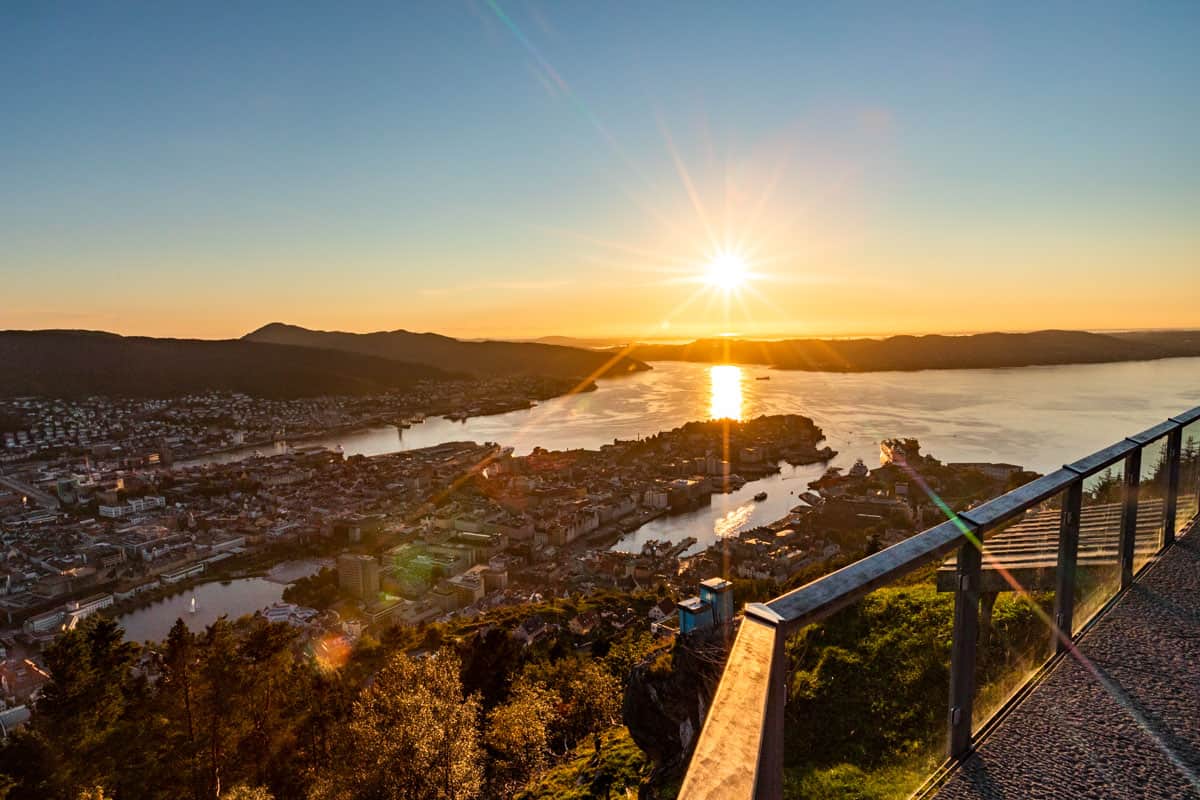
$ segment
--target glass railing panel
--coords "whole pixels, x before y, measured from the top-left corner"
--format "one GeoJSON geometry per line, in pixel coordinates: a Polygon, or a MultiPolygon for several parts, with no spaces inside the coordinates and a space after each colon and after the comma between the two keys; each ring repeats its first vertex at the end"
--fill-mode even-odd
{"type": "Polygon", "coordinates": [[[973,714],[976,728],[993,714],[1053,655],[1052,630],[1062,508],[1064,492],[1052,496],[1001,527],[984,533],[981,575],[979,646],[977,653],[976,696],[973,714]]]}
{"type": "Polygon", "coordinates": [[[1124,468],[1121,462],[1083,480],[1083,486],[1073,612],[1073,633],[1077,631],[1119,591],[1121,583],[1119,544],[1122,513],[1122,500],[1124,468]]]}
{"type": "Polygon", "coordinates": [[[820,623],[807,627],[788,642],[790,668],[785,733],[785,798],[821,799],[840,796],[909,797],[945,757],[954,592],[939,590],[936,564],[872,593],[820,623]]]}
{"type": "Polygon", "coordinates": [[[1182,533],[1196,516],[1200,499],[1200,422],[1194,422],[1184,427],[1181,438],[1180,474],[1175,526],[1177,534],[1182,533]]]}
{"type": "Polygon", "coordinates": [[[1133,569],[1135,575],[1158,551],[1163,543],[1164,510],[1169,484],[1169,472],[1167,438],[1163,437],[1142,447],[1138,497],[1137,522],[1134,546],[1133,569]]]}

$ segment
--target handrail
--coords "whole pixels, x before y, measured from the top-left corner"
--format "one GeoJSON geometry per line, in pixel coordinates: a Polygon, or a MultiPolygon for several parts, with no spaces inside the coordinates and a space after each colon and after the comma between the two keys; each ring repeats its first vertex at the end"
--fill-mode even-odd
{"type": "Polygon", "coordinates": [[[876,589],[959,547],[956,588],[948,727],[951,758],[961,759],[971,752],[975,654],[979,620],[980,552],[984,535],[1062,492],[1065,498],[1060,528],[1055,627],[1056,650],[1072,637],[1071,611],[1083,481],[1122,460],[1125,465],[1121,535],[1122,589],[1131,579],[1142,449],[1166,438],[1169,474],[1160,547],[1164,549],[1173,542],[1176,501],[1179,488],[1180,439],[1185,426],[1200,421],[1200,405],[1124,439],[832,573],[764,603],[747,604],[745,616],[701,732],[679,796],[681,800],[707,800],[718,797],[739,800],[777,800],[782,796],[783,728],[787,662],[784,641],[801,628],[825,618],[876,589]]]}
{"type": "Polygon", "coordinates": [[[1027,483],[1007,493],[961,513],[960,516],[967,519],[982,529],[989,529],[1000,525],[1020,515],[1030,508],[1057,494],[1065,489],[1078,478],[1077,474],[1064,467],[1027,483]]]}
{"type": "MultiPolygon", "coordinates": [[[[877,588],[923,564],[948,552],[960,544],[965,532],[952,521],[948,521],[902,541],[766,603],[762,605],[778,617],[789,632],[804,625],[819,621],[877,588]]],[[[747,606],[746,614],[759,614],[755,607],[747,606]]]]}

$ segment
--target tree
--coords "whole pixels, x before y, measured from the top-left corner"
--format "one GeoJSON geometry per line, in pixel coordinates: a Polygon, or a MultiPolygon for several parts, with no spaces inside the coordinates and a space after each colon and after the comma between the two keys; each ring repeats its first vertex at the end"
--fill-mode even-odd
{"type": "Polygon", "coordinates": [[[517,684],[516,691],[526,687],[538,686],[558,696],[560,700],[551,729],[552,741],[559,753],[567,751],[588,735],[609,726],[616,719],[623,692],[619,681],[599,663],[591,659],[570,657],[547,663],[533,663],[527,666],[517,684]]]}
{"type": "Polygon", "coordinates": [[[110,795],[106,794],[102,786],[94,786],[82,789],[76,794],[76,800],[112,800],[110,795]]]}
{"type": "Polygon", "coordinates": [[[469,646],[458,648],[463,660],[462,679],[468,691],[479,692],[484,708],[491,708],[510,695],[512,681],[519,673],[525,654],[521,641],[510,635],[507,630],[498,626],[480,632],[469,646]]]}
{"type": "Polygon", "coordinates": [[[1122,478],[1115,473],[1110,466],[1099,476],[1095,480],[1090,489],[1085,489],[1085,493],[1090,496],[1092,503],[1098,504],[1105,503],[1113,503],[1120,500],[1122,489],[1122,478]]]}
{"type": "Polygon", "coordinates": [[[300,578],[292,584],[285,588],[282,596],[285,601],[315,608],[319,610],[324,610],[336,603],[341,595],[336,570],[328,568],[323,568],[315,575],[300,578]]]}
{"type": "Polygon", "coordinates": [[[315,800],[468,800],[477,796],[482,785],[481,750],[478,739],[479,700],[476,696],[464,697],[459,672],[461,663],[453,651],[445,648],[432,657],[418,660],[403,654],[394,654],[355,702],[341,736],[343,747],[339,766],[320,776],[309,797],[315,800]]]}
{"type": "Polygon", "coordinates": [[[550,723],[561,700],[555,693],[538,684],[519,686],[508,702],[495,708],[489,716],[486,743],[491,756],[490,795],[502,797],[511,796],[546,767],[549,759],[550,723]]]}
{"type": "Polygon", "coordinates": [[[610,673],[621,682],[623,688],[636,666],[642,662],[653,652],[664,648],[662,641],[647,631],[628,630],[620,639],[613,642],[603,660],[610,673]]]}
{"type": "Polygon", "coordinates": [[[220,800],[274,800],[273,795],[264,787],[253,787],[242,783],[232,787],[220,796],[220,800]]]}
{"type": "Polygon", "coordinates": [[[244,733],[242,713],[245,709],[241,691],[244,673],[231,623],[223,616],[207,628],[203,641],[205,653],[200,666],[201,688],[199,695],[201,714],[198,722],[206,769],[204,796],[214,798],[220,796],[230,753],[235,752],[244,733]]]}
{"type": "Polygon", "coordinates": [[[0,797],[4,800],[39,800],[43,798],[56,796],[55,783],[62,765],[56,758],[50,744],[36,726],[31,724],[16,730],[4,740],[0,755],[0,797]]]}
{"type": "Polygon", "coordinates": [[[60,764],[51,778],[57,797],[72,797],[82,788],[111,787],[117,778],[122,760],[118,752],[129,743],[122,736],[129,698],[133,688],[131,669],[137,647],[123,641],[123,631],[114,621],[92,616],[59,638],[46,652],[46,663],[51,676],[36,707],[35,727],[50,749],[51,763],[60,764]]]}
{"type": "Polygon", "coordinates": [[[269,768],[283,745],[289,689],[294,693],[295,670],[292,647],[296,639],[295,629],[285,625],[255,624],[238,646],[243,665],[242,691],[249,728],[245,742],[255,772],[256,784],[267,783],[269,768]]]}
{"type": "Polygon", "coordinates": [[[197,667],[198,656],[193,635],[181,619],[177,619],[168,634],[159,685],[159,700],[167,718],[171,722],[164,746],[171,755],[171,762],[185,767],[190,795],[196,800],[200,800],[202,791],[199,776],[199,760],[196,699],[197,667]]]}

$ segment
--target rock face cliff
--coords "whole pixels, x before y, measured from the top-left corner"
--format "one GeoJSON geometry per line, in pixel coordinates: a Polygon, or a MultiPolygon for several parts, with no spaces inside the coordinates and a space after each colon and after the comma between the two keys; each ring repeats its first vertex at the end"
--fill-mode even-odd
{"type": "Polygon", "coordinates": [[[643,663],[632,670],[623,703],[623,719],[634,741],[654,763],[654,773],[640,795],[644,798],[660,797],[656,790],[678,782],[686,767],[719,680],[733,632],[728,628],[718,628],[693,633],[679,638],[672,651],[672,665],[667,671],[656,659],[643,663]]]}

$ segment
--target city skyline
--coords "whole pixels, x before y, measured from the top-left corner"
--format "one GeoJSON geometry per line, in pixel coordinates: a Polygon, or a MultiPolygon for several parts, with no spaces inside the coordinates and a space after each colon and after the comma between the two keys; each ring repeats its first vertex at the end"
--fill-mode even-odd
{"type": "Polygon", "coordinates": [[[301,16],[284,7],[17,9],[8,12],[0,84],[10,123],[0,128],[0,236],[5,242],[0,328],[89,328],[134,335],[232,338],[275,320],[323,330],[427,330],[465,338],[777,336],[832,336],[1068,329],[1195,328],[1200,167],[1192,146],[1200,132],[1199,56],[1190,45],[1200,13],[1188,5],[1112,6],[1079,15],[1066,5],[988,10],[927,3],[900,11],[873,4],[817,11],[780,4],[745,10],[668,4],[620,11],[511,2],[472,2],[423,8],[309,9],[301,16]],[[709,266],[732,255],[745,263],[745,280],[714,280],[709,266]]]}

